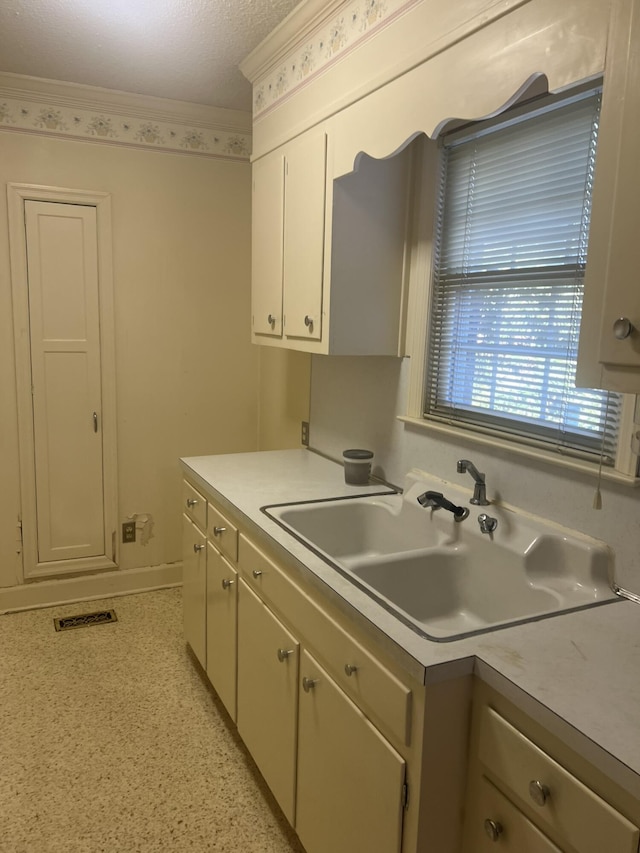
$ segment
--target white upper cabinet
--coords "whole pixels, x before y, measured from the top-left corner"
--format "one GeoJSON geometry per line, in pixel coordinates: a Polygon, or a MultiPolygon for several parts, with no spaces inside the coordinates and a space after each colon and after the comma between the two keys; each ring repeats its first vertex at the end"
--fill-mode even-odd
{"type": "Polygon", "coordinates": [[[282,283],[283,249],[284,185],[285,160],[283,153],[279,151],[255,162],[253,166],[252,227],[252,332],[254,342],[260,342],[261,335],[277,339],[282,337],[282,283]]]}
{"type": "Polygon", "coordinates": [[[318,341],[322,340],[322,302],[325,218],[326,160],[327,139],[325,131],[313,129],[287,145],[285,178],[283,293],[284,315],[284,333],[287,340],[318,341]]]}
{"type": "Polygon", "coordinates": [[[358,159],[354,171],[332,180],[332,135],[327,125],[307,132],[254,162],[252,295],[253,342],[327,354],[354,355],[358,354],[399,355],[403,298],[405,247],[408,217],[410,151],[380,161],[364,156],[358,159]]]}
{"type": "Polygon", "coordinates": [[[640,5],[632,0],[619,0],[612,18],[604,80],[602,108],[596,164],[591,225],[585,282],[585,292],[577,377],[579,385],[632,393],[640,393],[640,289],[636,283],[640,266],[640,175],[638,163],[638,139],[640,135],[640,5]]]}

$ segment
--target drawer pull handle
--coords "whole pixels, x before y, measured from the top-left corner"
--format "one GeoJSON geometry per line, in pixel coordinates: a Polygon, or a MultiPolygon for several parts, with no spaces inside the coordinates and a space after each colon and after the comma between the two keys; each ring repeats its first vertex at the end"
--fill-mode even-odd
{"type": "Polygon", "coordinates": [[[262,576],[263,572],[260,570],[253,570],[252,572],[252,576],[257,579],[258,578],[261,576],[262,576]]]}
{"type": "Polygon", "coordinates": [[[347,676],[350,677],[355,673],[358,671],[358,667],[354,665],[348,663],[346,664],[345,665],[344,670],[347,676]]]}
{"type": "Polygon", "coordinates": [[[491,819],[485,819],[484,824],[485,833],[489,837],[491,841],[496,842],[498,841],[503,831],[502,825],[498,822],[491,819]]]}
{"type": "Polygon", "coordinates": [[[234,583],[234,579],[225,579],[227,578],[223,579],[221,583],[222,587],[224,590],[228,590],[234,583]]]}
{"type": "Polygon", "coordinates": [[[303,676],[302,682],[303,690],[308,693],[314,688],[317,683],[317,679],[308,678],[303,676]]]}
{"type": "Polygon", "coordinates": [[[294,649],[287,649],[279,648],[277,651],[277,657],[279,662],[284,662],[294,653],[294,649]]]}
{"type": "Polygon", "coordinates": [[[187,508],[191,509],[192,508],[198,504],[198,499],[189,498],[186,500],[186,504],[187,508]]]}
{"type": "Polygon", "coordinates": [[[537,780],[532,780],[529,784],[529,794],[532,800],[539,806],[544,806],[549,798],[550,794],[550,788],[537,780]]]}
{"type": "Polygon", "coordinates": [[[194,544],[193,549],[196,554],[203,550],[206,546],[203,544],[194,544]]]}
{"type": "Polygon", "coordinates": [[[213,528],[213,532],[214,536],[218,536],[225,532],[226,532],[227,528],[223,526],[214,526],[213,528]]]}

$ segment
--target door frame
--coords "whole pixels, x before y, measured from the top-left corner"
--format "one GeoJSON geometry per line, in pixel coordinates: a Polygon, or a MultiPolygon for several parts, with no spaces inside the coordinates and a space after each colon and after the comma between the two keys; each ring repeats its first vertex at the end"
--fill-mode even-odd
{"type": "Polygon", "coordinates": [[[117,480],[115,350],[111,206],[111,196],[107,193],[9,182],[7,187],[11,278],[12,288],[17,403],[19,434],[20,497],[23,546],[23,573],[25,580],[117,568],[119,553],[117,530],[117,480]],[[25,204],[26,200],[73,204],[95,207],[97,223],[101,372],[105,556],[42,563],[38,563],[33,413],[31,366],[27,250],[25,223],[25,204]]]}

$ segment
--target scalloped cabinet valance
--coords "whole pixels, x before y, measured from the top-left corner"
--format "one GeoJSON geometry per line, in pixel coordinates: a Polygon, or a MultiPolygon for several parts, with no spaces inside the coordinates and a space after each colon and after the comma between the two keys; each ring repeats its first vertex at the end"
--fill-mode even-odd
{"type": "MultiPolygon", "coordinates": [[[[640,217],[639,174],[634,150],[640,129],[640,0],[499,0],[464,0],[454,3],[438,0],[352,0],[327,4],[306,0],[246,59],[241,68],[254,86],[253,160],[256,177],[268,158],[279,158],[278,179],[256,204],[256,211],[282,209],[282,233],[273,237],[282,253],[269,264],[283,300],[267,310],[268,329],[257,330],[254,316],[254,340],[318,352],[370,352],[389,355],[388,335],[380,346],[358,320],[356,308],[343,326],[362,330],[370,346],[355,345],[331,335],[338,319],[334,276],[341,278],[341,298],[353,307],[373,295],[368,311],[379,310],[375,297],[383,288],[369,267],[357,285],[359,258],[333,258],[337,219],[349,231],[353,222],[355,247],[366,244],[367,220],[376,218],[360,204],[353,203],[348,217],[339,209],[334,184],[351,174],[354,193],[365,199],[359,154],[379,160],[406,149],[402,167],[388,168],[373,193],[377,205],[384,208],[387,189],[397,206],[410,203],[401,182],[411,183],[410,141],[421,134],[434,139],[449,121],[478,119],[500,113],[533,85],[544,91],[561,91],[581,82],[604,77],[603,103],[586,286],[579,378],[582,385],[640,392],[640,291],[627,283],[640,264],[640,241],[632,232],[640,217]],[[323,139],[316,147],[317,185],[315,195],[298,185],[288,159],[315,132],[323,139]],[[293,210],[314,232],[314,249],[305,254],[297,235],[287,235],[286,210],[293,210]],[[286,295],[297,288],[287,269],[297,265],[307,290],[314,290],[314,303],[286,295]],[[622,316],[630,321],[624,326],[612,324],[622,316]],[[616,337],[622,328],[631,330],[625,338],[616,337]],[[313,256],[313,269],[303,266],[313,256]],[[295,305],[296,319],[286,306],[295,305]]],[[[393,350],[400,355],[405,264],[393,262],[393,324],[400,318],[393,350]]],[[[263,291],[263,275],[254,258],[254,301],[263,291]]],[[[367,164],[367,182],[377,182],[376,163],[367,164]]],[[[397,259],[399,234],[388,241],[397,259]]],[[[261,231],[260,223],[254,221],[254,235],[261,231]]]]}

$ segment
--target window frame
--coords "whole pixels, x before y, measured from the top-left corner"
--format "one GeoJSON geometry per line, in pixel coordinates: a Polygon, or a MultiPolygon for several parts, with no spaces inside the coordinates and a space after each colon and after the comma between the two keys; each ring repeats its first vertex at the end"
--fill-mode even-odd
{"type": "MultiPolygon", "coordinates": [[[[599,459],[590,454],[580,455],[568,454],[559,447],[554,448],[545,443],[496,429],[448,422],[440,416],[432,417],[423,411],[426,394],[433,281],[433,258],[435,241],[437,236],[437,197],[441,167],[442,148],[439,140],[422,136],[413,142],[416,148],[414,185],[415,191],[408,278],[409,284],[408,300],[407,353],[410,357],[409,383],[406,415],[399,417],[401,421],[431,432],[444,434],[482,445],[501,449],[536,460],[583,472],[597,472],[599,459]]],[[[640,414],[635,395],[623,394],[620,418],[620,427],[614,465],[602,468],[601,478],[639,486],[638,457],[632,450],[632,439],[636,431],[635,422],[640,420],[640,414]]],[[[517,113],[528,110],[529,106],[514,108],[517,113]]]]}

